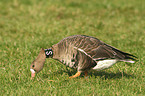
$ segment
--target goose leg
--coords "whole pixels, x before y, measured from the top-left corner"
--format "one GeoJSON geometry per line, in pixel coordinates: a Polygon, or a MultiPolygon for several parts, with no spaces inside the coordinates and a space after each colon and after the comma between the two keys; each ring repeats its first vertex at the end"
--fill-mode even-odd
{"type": "Polygon", "coordinates": [[[71,78],[75,78],[79,76],[80,76],[81,72],[78,71],[75,75],[68,77],[71,78]]]}
{"type": "Polygon", "coordinates": [[[85,73],[85,77],[89,76],[88,75],[88,71],[83,72],[85,73]]]}

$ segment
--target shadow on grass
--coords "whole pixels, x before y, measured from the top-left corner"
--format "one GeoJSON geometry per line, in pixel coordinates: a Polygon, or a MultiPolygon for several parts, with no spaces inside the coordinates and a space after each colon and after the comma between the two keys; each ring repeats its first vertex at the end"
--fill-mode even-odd
{"type": "MultiPolygon", "coordinates": [[[[99,76],[106,79],[111,79],[124,78],[124,77],[127,78],[134,78],[135,76],[131,74],[128,74],[124,72],[119,72],[115,73],[102,71],[91,71],[93,72],[89,72],[88,76],[95,76],[96,79],[98,76],[99,76]]],[[[59,75],[57,74],[61,75],[65,72],[66,73],[70,76],[74,75],[75,73],[76,75],[77,70],[67,70],[63,69],[65,70],[61,70],[51,73],[53,74],[43,74],[43,78],[49,78],[47,77],[51,75],[52,76],[56,75],[55,76],[59,75]]],[[[80,77],[84,77],[84,73],[82,73],[80,77]]]]}
{"type": "Polygon", "coordinates": [[[98,77],[96,76],[104,77],[106,79],[112,79],[125,78],[123,77],[128,78],[134,78],[134,75],[128,74],[124,72],[119,72],[115,73],[111,72],[99,71],[95,72],[97,71],[93,72],[92,72],[88,75],[93,76],[98,77]]]}

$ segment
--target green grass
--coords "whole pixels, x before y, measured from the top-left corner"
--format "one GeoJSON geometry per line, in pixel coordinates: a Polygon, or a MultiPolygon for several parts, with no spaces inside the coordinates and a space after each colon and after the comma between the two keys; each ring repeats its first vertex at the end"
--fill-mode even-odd
{"type": "Polygon", "coordinates": [[[1,95],[22,96],[29,96],[33,95],[37,96],[41,95],[48,96],[70,96],[110,96],[141,96],[145,95],[145,38],[145,13],[144,8],[145,0],[0,0],[0,76],[0,85],[1,95]],[[67,68],[59,62],[52,59],[47,59],[45,65],[44,69],[38,74],[34,80],[30,80],[30,66],[31,62],[35,59],[39,52],[41,48],[48,48],[62,39],[68,36],[79,34],[92,36],[96,37],[108,44],[113,46],[123,51],[131,53],[137,56],[138,60],[135,64],[131,64],[122,62],[116,64],[109,69],[97,72],[90,72],[89,76],[86,80],[83,75],[80,77],[73,79],[68,79],[69,76],[73,75],[76,71],[72,69],[67,68]]]}

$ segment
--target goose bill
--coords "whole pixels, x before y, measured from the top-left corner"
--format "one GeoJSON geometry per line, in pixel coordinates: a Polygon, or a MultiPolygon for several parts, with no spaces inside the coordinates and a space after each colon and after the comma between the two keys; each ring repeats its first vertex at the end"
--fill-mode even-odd
{"type": "Polygon", "coordinates": [[[35,77],[35,73],[34,69],[30,69],[31,73],[31,78],[34,78],[35,77]]]}

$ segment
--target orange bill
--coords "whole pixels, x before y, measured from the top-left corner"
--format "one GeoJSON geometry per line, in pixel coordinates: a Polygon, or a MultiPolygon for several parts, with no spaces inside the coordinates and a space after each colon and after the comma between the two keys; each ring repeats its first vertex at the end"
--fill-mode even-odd
{"type": "Polygon", "coordinates": [[[35,77],[35,71],[32,69],[30,69],[31,73],[31,79],[35,77]]]}

